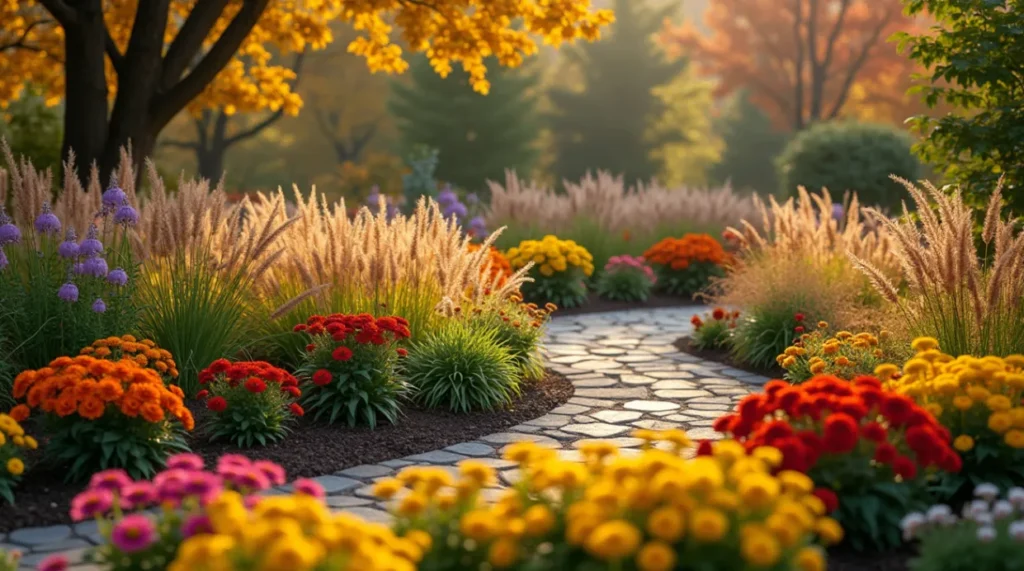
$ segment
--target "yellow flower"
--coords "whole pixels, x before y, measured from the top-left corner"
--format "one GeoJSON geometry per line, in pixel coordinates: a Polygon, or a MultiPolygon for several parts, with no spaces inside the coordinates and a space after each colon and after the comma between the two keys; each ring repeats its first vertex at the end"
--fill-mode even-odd
{"type": "Polygon", "coordinates": [[[547,264],[542,264],[539,270],[544,277],[549,277],[554,275],[554,269],[551,265],[547,264]]]}
{"type": "Polygon", "coordinates": [[[796,358],[792,356],[788,356],[783,359],[782,364],[782,368],[789,368],[793,367],[796,363],[796,358]]]}
{"type": "Polygon", "coordinates": [[[428,499],[422,494],[418,492],[414,492],[408,494],[400,500],[397,509],[398,513],[405,516],[412,516],[420,513],[428,506],[428,499]]]}
{"type": "Polygon", "coordinates": [[[3,446],[6,442],[6,438],[5,434],[1,431],[0,432],[0,446],[3,446]]]}
{"type": "Polygon", "coordinates": [[[918,337],[912,341],[911,346],[916,352],[921,352],[939,348],[939,343],[934,337],[918,337]]]}
{"type": "Polygon", "coordinates": [[[372,490],[373,495],[384,500],[390,499],[396,495],[404,486],[399,480],[391,478],[378,481],[373,487],[372,490]]]}
{"type": "Polygon", "coordinates": [[[25,467],[23,461],[19,458],[14,457],[8,460],[6,464],[6,468],[9,473],[14,476],[20,476],[24,471],[25,467]]]}
{"type": "Polygon", "coordinates": [[[986,406],[993,411],[1006,411],[1012,409],[1012,403],[1009,398],[1003,395],[991,395],[986,401],[986,406]]]}
{"type": "Polygon", "coordinates": [[[961,452],[968,452],[974,447],[975,443],[973,438],[967,435],[961,435],[954,438],[953,445],[955,449],[961,452]]]}
{"type": "Polygon", "coordinates": [[[819,329],[826,329],[830,326],[829,325],[826,321],[819,321],[817,325],[819,329]]]}
{"type": "Polygon", "coordinates": [[[974,401],[971,397],[964,395],[959,395],[953,398],[953,406],[957,409],[963,411],[970,409],[974,405],[974,401]]]}
{"type": "Polygon", "coordinates": [[[36,439],[31,436],[24,436],[25,445],[28,449],[33,450],[38,448],[38,443],[36,439]]]}
{"type": "Polygon", "coordinates": [[[968,396],[969,396],[976,401],[981,402],[987,401],[991,394],[988,390],[983,387],[976,386],[972,386],[967,388],[966,392],[968,396]]]}
{"type": "Polygon", "coordinates": [[[504,538],[496,541],[491,545],[488,551],[488,560],[490,564],[496,568],[505,568],[513,565],[518,558],[518,548],[516,543],[510,539],[504,538]]]}
{"type": "Polygon", "coordinates": [[[409,540],[418,546],[425,552],[431,548],[433,541],[429,533],[422,530],[415,529],[406,533],[405,538],[409,540]]]}
{"type": "Polygon", "coordinates": [[[1006,444],[1015,449],[1020,449],[1024,448],[1024,431],[1016,429],[1008,431],[1004,436],[1004,440],[1006,444]]]}
{"type": "Polygon", "coordinates": [[[888,380],[898,372],[899,372],[899,368],[895,365],[891,364],[882,364],[877,366],[874,370],[875,375],[882,380],[888,380]]]}
{"type": "Polygon", "coordinates": [[[474,510],[462,516],[460,523],[460,530],[462,534],[471,539],[478,541],[482,541],[490,538],[497,532],[497,526],[493,515],[484,510],[474,510]]]}
{"type": "Polygon", "coordinates": [[[815,547],[804,547],[798,551],[795,557],[795,562],[797,571],[826,571],[826,566],[825,557],[820,549],[815,547]]]}
{"type": "Polygon", "coordinates": [[[903,373],[910,375],[918,375],[923,374],[929,371],[932,365],[926,360],[917,358],[914,358],[905,363],[903,369],[903,373]]]}
{"type": "Polygon", "coordinates": [[[794,470],[784,470],[777,475],[777,477],[783,488],[788,492],[795,492],[803,494],[810,494],[814,488],[814,483],[812,479],[805,474],[794,470]]]}
{"type": "Polygon", "coordinates": [[[300,537],[282,537],[273,542],[267,550],[263,564],[263,569],[278,571],[304,571],[312,568],[323,557],[324,549],[320,544],[300,537]]]}
{"type": "Polygon", "coordinates": [[[756,531],[742,534],[740,551],[742,556],[745,561],[755,566],[764,567],[768,567],[776,564],[781,556],[781,547],[777,539],[769,533],[762,531],[756,531]]]}
{"type": "Polygon", "coordinates": [[[469,478],[475,482],[480,486],[487,486],[495,481],[495,473],[492,467],[478,460],[468,460],[459,464],[459,473],[469,478]]]}
{"type": "Polygon", "coordinates": [[[746,505],[752,508],[757,509],[763,508],[772,504],[778,497],[780,490],[780,486],[779,481],[767,474],[752,473],[747,475],[739,482],[738,489],[741,498],[746,505]]]}
{"type": "Polygon", "coordinates": [[[836,520],[829,518],[821,518],[816,522],[815,529],[816,533],[826,545],[834,545],[839,543],[842,539],[844,534],[842,528],[836,520]]]}
{"type": "Polygon", "coordinates": [[[1013,420],[1009,413],[1005,412],[995,412],[989,417],[987,425],[993,431],[1001,434],[1010,429],[1013,425],[1013,420]]]}
{"type": "Polygon", "coordinates": [[[810,372],[813,374],[821,374],[826,368],[826,363],[823,361],[818,361],[810,366],[810,372]]]}
{"type": "Polygon", "coordinates": [[[671,506],[664,506],[653,511],[648,517],[646,523],[646,530],[651,536],[669,543],[673,543],[679,540],[683,535],[685,531],[685,522],[683,513],[676,508],[671,506]]]}
{"type": "Polygon", "coordinates": [[[706,508],[700,508],[695,510],[691,518],[691,531],[695,538],[700,542],[708,543],[720,540],[728,530],[729,524],[728,520],[724,514],[718,510],[706,508]]]}
{"type": "Polygon", "coordinates": [[[537,504],[527,509],[523,516],[526,526],[526,534],[533,536],[540,536],[546,533],[552,529],[555,523],[555,518],[550,509],[543,505],[537,504]]]}
{"type": "Polygon", "coordinates": [[[585,545],[588,552],[597,557],[607,560],[618,560],[629,556],[636,552],[641,542],[642,538],[640,531],[632,524],[623,520],[614,520],[600,524],[594,529],[586,540],[585,545]]]}
{"type": "Polygon", "coordinates": [[[668,571],[675,568],[677,557],[675,551],[667,544],[655,541],[648,543],[641,548],[636,558],[636,561],[639,571],[668,571]]]}

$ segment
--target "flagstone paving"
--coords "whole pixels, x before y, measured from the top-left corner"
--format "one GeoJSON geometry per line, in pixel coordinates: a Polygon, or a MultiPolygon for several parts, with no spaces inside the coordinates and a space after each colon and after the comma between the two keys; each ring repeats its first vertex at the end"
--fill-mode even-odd
{"type": "MultiPolygon", "coordinates": [[[[543,416],[500,433],[437,450],[371,465],[358,466],[316,478],[328,492],[328,505],[374,521],[388,521],[386,506],[371,497],[372,482],[412,465],[454,466],[461,460],[472,458],[485,460],[500,472],[500,487],[515,481],[518,475],[512,463],[500,459],[502,449],[513,442],[528,440],[558,449],[565,458],[575,459],[579,443],[594,439],[612,440],[628,453],[636,453],[642,441],[628,436],[636,428],[655,429],[684,428],[694,440],[719,436],[711,427],[715,418],[734,407],[740,398],[765,383],[768,379],[679,352],[671,343],[691,331],[690,317],[706,308],[693,307],[626,311],[554,318],[550,325],[546,343],[549,367],[567,376],[576,387],[575,395],[564,405],[543,416]]],[[[23,551],[23,569],[31,569],[42,559],[53,552],[65,552],[77,571],[85,571],[92,567],[81,563],[84,552],[99,539],[94,521],[79,524],[23,529],[0,535],[0,548],[23,551]]]]}

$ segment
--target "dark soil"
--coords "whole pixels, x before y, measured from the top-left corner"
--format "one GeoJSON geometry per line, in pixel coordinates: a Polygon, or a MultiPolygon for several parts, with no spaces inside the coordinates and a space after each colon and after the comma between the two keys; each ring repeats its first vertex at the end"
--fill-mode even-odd
{"type": "MultiPolygon", "coordinates": [[[[399,424],[379,426],[373,429],[301,422],[285,440],[271,446],[240,450],[226,443],[208,441],[199,434],[189,445],[211,465],[223,453],[240,453],[254,459],[267,459],[283,465],[290,479],[321,476],[358,465],[375,463],[439,449],[501,431],[517,424],[540,417],[566,402],[574,392],[573,385],[562,375],[549,370],[545,379],[526,385],[520,398],[506,409],[459,414],[444,411],[407,408],[399,424]]],[[[69,523],[68,511],[71,499],[85,487],[81,484],[68,485],[63,482],[63,473],[58,469],[39,467],[29,473],[16,490],[16,504],[0,506],[0,533],[24,527],[69,523]]],[[[197,416],[197,425],[202,426],[202,416],[208,412],[197,406],[190,406],[197,416]]]]}
{"type": "Polygon", "coordinates": [[[736,369],[746,371],[755,374],[766,376],[773,379],[779,379],[783,378],[785,372],[781,367],[775,366],[768,368],[758,368],[736,360],[731,354],[728,349],[699,349],[693,346],[691,337],[685,336],[672,343],[676,348],[683,352],[691,354],[705,360],[724,364],[736,369]]]}
{"type": "Polygon", "coordinates": [[[673,307],[685,307],[703,305],[702,302],[683,297],[657,293],[652,293],[646,302],[628,302],[607,300],[598,296],[594,291],[588,295],[588,301],[580,307],[559,309],[552,316],[575,315],[627,310],[673,307]]]}
{"type": "Polygon", "coordinates": [[[909,571],[909,562],[917,555],[912,546],[904,546],[897,550],[886,552],[872,552],[860,553],[841,547],[829,549],[827,564],[827,570],[832,571],[909,571]]]}

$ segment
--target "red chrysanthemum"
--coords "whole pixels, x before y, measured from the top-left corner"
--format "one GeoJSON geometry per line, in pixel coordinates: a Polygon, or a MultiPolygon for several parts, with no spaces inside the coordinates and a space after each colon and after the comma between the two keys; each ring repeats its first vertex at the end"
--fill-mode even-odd
{"type": "Polygon", "coordinates": [[[312,381],[315,385],[320,386],[324,386],[328,384],[332,381],[332,377],[331,373],[327,370],[323,369],[318,369],[312,376],[312,381]]]}
{"type": "Polygon", "coordinates": [[[856,447],[858,439],[858,425],[856,420],[852,417],[844,413],[835,413],[825,418],[824,423],[824,438],[823,440],[826,450],[831,453],[843,453],[851,451],[856,447]]]}
{"type": "Polygon", "coordinates": [[[266,383],[261,379],[257,377],[250,377],[245,381],[244,385],[245,389],[251,393],[255,394],[259,394],[264,392],[267,387],[266,383]]]}
{"type": "Polygon", "coordinates": [[[861,435],[868,440],[878,443],[886,441],[888,435],[886,428],[877,422],[873,421],[867,423],[861,427],[861,435]]]}
{"type": "Polygon", "coordinates": [[[910,458],[903,456],[897,456],[892,463],[892,467],[894,472],[905,480],[907,480],[915,478],[917,474],[917,466],[910,458]]]}
{"type": "Polygon", "coordinates": [[[877,445],[874,456],[875,461],[882,464],[889,464],[893,462],[899,453],[894,446],[886,441],[877,445]]]}
{"type": "Polygon", "coordinates": [[[226,409],[228,404],[225,398],[221,396],[215,396],[207,401],[207,408],[212,411],[216,413],[222,412],[226,409]]]}
{"type": "Polygon", "coordinates": [[[300,417],[304,416],[305,412],[303,408],[297,403],[293,403],[289,405],[289,409],[294,416],[300,417]]]}
{"type": "Polygon", "coordinates": [[[299,398],[302,394],[300,389],[295,386],[282,386],[282,391],[288,394],[294,398],[299,398]]]}
{"type": "Polygon", "coordinates": [[[202,400],[207,398],[209,394],[209,391],[204,389],[199,391],[196,396],[197,400],[202,400]]]}
{"type": "Polygon", "coordinates": [[[408,355],[408,351],[404,348],[398,348],[396,351],[399,356],[403,357],[408,355]]]}
{"type": "Polygon", "coordinates": [[[817,488],[813,491],[813,495],[819,498],[824,503],[827,513],[831,513],[837,510],[839,506],[839,499],[835,492],[827,488],[817,488]]]}
{"type": "Polygon", "coordinates": [[[340,346],[335,349],[332,353],[332,358],[337,361],[349,361],[353,356],[352,350],[345,346],[340,346]]]}

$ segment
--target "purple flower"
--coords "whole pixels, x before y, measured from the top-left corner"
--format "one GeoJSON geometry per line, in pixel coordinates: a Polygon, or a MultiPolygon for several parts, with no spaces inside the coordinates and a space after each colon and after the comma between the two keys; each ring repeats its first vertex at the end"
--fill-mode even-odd
{"type": "Polygon", "coordinates": [[[101,256],[87,258],[82,264],[82,273],[93,277],[105,277],[108,273],[108,266],[105,260],[101,256]]]}
{"type": "MultiPolygon", "coordinates": [[[[167,469],[196,470],[201,470],[205,467],[202,457],[192,453],[181,453],[169,457],[166,462],[167,469]]],[[[125,273],[119,268],[111,271],[111,276],[116,272],[125,273]]],[[[126,274],[123,282],[116,285],[124,285],[127,280],[126,274]]],[[[110,275],[108,278],[112,283],[117,283],[110,279],[110,275]]]]}
{"type": "Polygon", "coordinates": [[[121,490],[121,508],[125,510],[133,510],[142,509],[156,503],[158,498],[156,487],[151,483],[147,481],[138,481],[125,485],[121,490]]]}
{"type": "Polygon", "coordinates": [[[449,185],[446,185],[439,193],[437,197],[437,202],[443,207],[448,207],[459,202],[457,194],[453,191],[449,185]]]}
{"type": "Polygon", "coordinates": [[[253,468],[261,472],[265,475],[272,485],[283,485],[286,481],[286,474],[284,468],[273,462],[265,460],[259,460],[253,463],[253,468]]]}
{"type": "Polygon", "coordinates": [[[111,533],[111,542],[115,548],[125,553],[134,553],[144,550],[154,543],[156,532],[155,526],[149,517],[141,514],[133,514],[125,517],[115,524],[111,533]]]}
{"type": "Polygon", "coordinates": [[[9,264],[8,259],[3,249],[0,247],[0,270],[5,269],[9,264]]]}
{"type": "Polygon", "coordinates": [[[125,201],[124,201],[114,214],[114,222],[118,224],[122,224],[126,226],[133,226],[138,223],[139,217],[138,212],[125,201]]]}
{"type": "Polygon", "coordinates": [[[487,236],[486,221],[482,216],[476,216],[469,221],[469,230],[472,235],[476,237],[482,237],[487,236]]]}
{"type": "Polygon", "coordinates": [[[56,234],[60,232],[61,228],[61,224],[58,218],[52,211],[49,202],[43,203],[42,211],[36,219],[34,224],[36,231],[42,234],[56,234]]]}
{"type": "Polygon", "coordinates": [[[0,246],[6,244],[19,242],[21,238],[21,233],[19,228],[13,224],[10,218],[0,205],[0,246]]]}
{"type": "Polygon", "coordinates": [[[92,311],[96,313],[105,313],[107,308],[105,302],[101,298],[97,298],[93,303],[91,307],[92,311]]]}
{"type": "Polygon", "coordinates": [[[47,556],[39,562],[36,568],[37,571],[65,571],[69,566],[69,559],[64,555],[58,553],[47,556]]]}
{"type": "Polygon", "coordinates": [[[470,205],[473,206],[479,203],[479,196],[475,193],[468,193],[465,198],[466,202],[470,205]]]}
{"type": "Polygon", "coordinates": [[[98,229],[95,225],[91,225],[86,237],[78,247],[78,255],[85,257],[94,257],[103,253],[104,249],[102,242],[98,238],[99,234],[98,229]]]}
{"type": "Polygon", "coordinates": [[[59,288],[57,294],[59,298],[67,302],[72,303],[78,301],[79,291],[76,285],[68,281],[59,288]]]}
{"type": "Polygon", "coordinates": [[[133,481],[123,469],[109,469],[93,474],[89,483],[89,488],[114,492],[120,494],[124,487],[133,481]]]}
{"type": "Polygon", "coordinates": [[[115,268],[108,273],[106,278],[108,282],[119,287],[127,284],[128,278],[127,273],[121,268],[115,268]]]}
{"type": "Polygon", "coordinates": [[[114,495],[108,490],[90,488],[79,494],[72,500],[70,512],[71,518],[75,521],[80,521],[97,517],[103,515],[109,511],[113,505],[114,495]]]}
{"type": "Polygon", "coordinates": [[[106,190],[102,195],[102,202],[104,206],[112,209],[119,206],[127,200],[127,197],[125,192],[115,184],[106,190]]]}
{"type": "Polygon", "coordinates": [[[293,484],[294,491],[299,494],[309,495],[318,499],[322,499],[326,497],[325,491],[320,484],[312,480],[304,478],[301,478],[296,480],[293,484]]]}
{"type": "Polygon", "coordinates": [[[468,213],[466,206],[460,202],[455,202],[447,207],[444,211],[445,217],[455,216],[459,220],[465,217],[468,213]]]}
{"type": "Polygon", "coordinates": [[[67,259],[76,258],[79,254],[79,246],[76,240],[76,234],[73,228],[69,228],[65,235],[65,239],[58,247],[58,254],[63,258],[67,259]]]}
{"type": "Polygon", "coordinates": [[[834,203],[832,206],[832,217],[837,220],[841,220],[844,215],[844,206],[839,203],[834,203]]]}
{"type": "Polygon", "coordinates": [[[213,530],[212,525],[209,519],[206,515],[194,514],[187,517],[182,525],[181,531],[183,538],[188,538],[195,535],[211,533],[213,530]]]}

